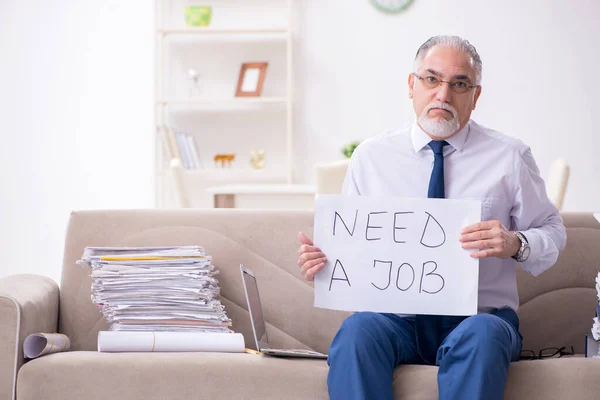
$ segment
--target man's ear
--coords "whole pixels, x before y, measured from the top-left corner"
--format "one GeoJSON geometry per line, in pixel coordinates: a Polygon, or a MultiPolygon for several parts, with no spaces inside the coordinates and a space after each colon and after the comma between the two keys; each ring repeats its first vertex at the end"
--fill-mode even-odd
{"type": "Polygon", "coordinates": [[[414,90],[414,76],[411,72],[408,77],[408,97],[412,99],[413,98],[414,90]]]}
{"type": "Polygon", "coordinates": [[[473,102],[472,110],[475,110],[478,99],[481,94],[482,88],[481,86],[478,86],[475,91],[474,95],[473,102]]]}

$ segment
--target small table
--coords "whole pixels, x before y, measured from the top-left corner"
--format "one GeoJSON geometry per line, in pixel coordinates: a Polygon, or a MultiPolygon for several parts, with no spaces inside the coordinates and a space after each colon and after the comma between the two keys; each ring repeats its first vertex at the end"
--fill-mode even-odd
{"type": "Polygon", "coordinates": [[[314,208],[314,198],[316,191],[315,187],[311,185],[299,184],[226,184],[228,185],[215,186],[207,188],[206,192],[213,194],[215,208],[267,208],[271,209],[276,208],[314,208]]]}

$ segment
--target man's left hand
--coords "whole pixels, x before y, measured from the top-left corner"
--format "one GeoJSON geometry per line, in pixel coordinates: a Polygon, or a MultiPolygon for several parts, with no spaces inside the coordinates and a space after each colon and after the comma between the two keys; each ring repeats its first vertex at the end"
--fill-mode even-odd
{"type": "Polygon", "coordinates": [[[516,254],[520,248],[521,242],[515,233],[507,230],[499,220],[492,220],[490,221],[484,221],[462,228],[459,240],[462,244],[462,248],[467,249],[478,249],[478,251],[473,252],[469,255],[474,258],[484,258],[488,257],[509,258],[516,254]]]}

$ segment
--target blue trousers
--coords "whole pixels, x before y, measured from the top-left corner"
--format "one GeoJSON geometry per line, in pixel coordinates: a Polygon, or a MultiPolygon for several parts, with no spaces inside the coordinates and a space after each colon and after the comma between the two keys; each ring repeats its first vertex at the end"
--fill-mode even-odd
{"type": "MultiPolygon", "coordinates": [[[[394,314],[360,312],[352,315],[343,322],[330,347],[328,362],[330,368],[328,376],[328,389],[331,400],[368,399],[393,400],[392,380],[394,367],[404,364],[426,364],[418,349],[417,339],[423,347],[423,338],[416,338],[415,317],[400,317],[394,314]]],[[[517,361],[520,357],[522,338],[518,331],[518,317],[512,309],[504,308],[494,313],[473,315],[462,320],[454,318],[455,324],[443,324],[441,335],[443,339],[438,349],[435,364],[439,366],[438,377],[439,399],[466,399],[470,400],[483,399],[489,400],[502,399],[510,361],[517,361]]]]}

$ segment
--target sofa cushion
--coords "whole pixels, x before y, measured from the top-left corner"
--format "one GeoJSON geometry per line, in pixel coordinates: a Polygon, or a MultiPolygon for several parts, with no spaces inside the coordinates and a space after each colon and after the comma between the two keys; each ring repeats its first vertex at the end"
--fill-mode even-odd
{"type": "Polygon", "coordinates": [[[110,400],[223,399],[250,399],[273,400],[285,398],[294,399],[327,399],[326,375],[329,368],[324,360],[296,359],[286,359],[242,353],[106,353],[78,351],[48,355],[31,361],[23,366],[18,375],[17,396],[19,400],[110,400]]]}
{"type": "Polygon", "coordinates": [[[600,381],[598,377],[600,373],[600,359],[594,359],[577,356],[529,361],[523,361],[511,364],[504,398],[508,399],[553,400],[576,399],[588,399],[597,398],[600,391],[600,381]]]}
{"type": "MultiPolygon", "coordinates": [[[[118,399],[137,400],[182,399],[328,399],[326,380],[328,368],[324,360],[286,359],[248,354],[196,353],[106,353],[78,351],[48,355],[26,363],[18,375],[17,400],[93,400],[118,399]]],[[[510,368],[505,398],[514,400],[584,398],[596,398],[600,388],[600,359],[588,359],[580,357],[565,357],[561,359],[551,359],[513,363],[510,368]]],[[[394,375],[395,399],[438,399],[436,380],[437,367],[409,365],[397,368],[394,375]]]]}

